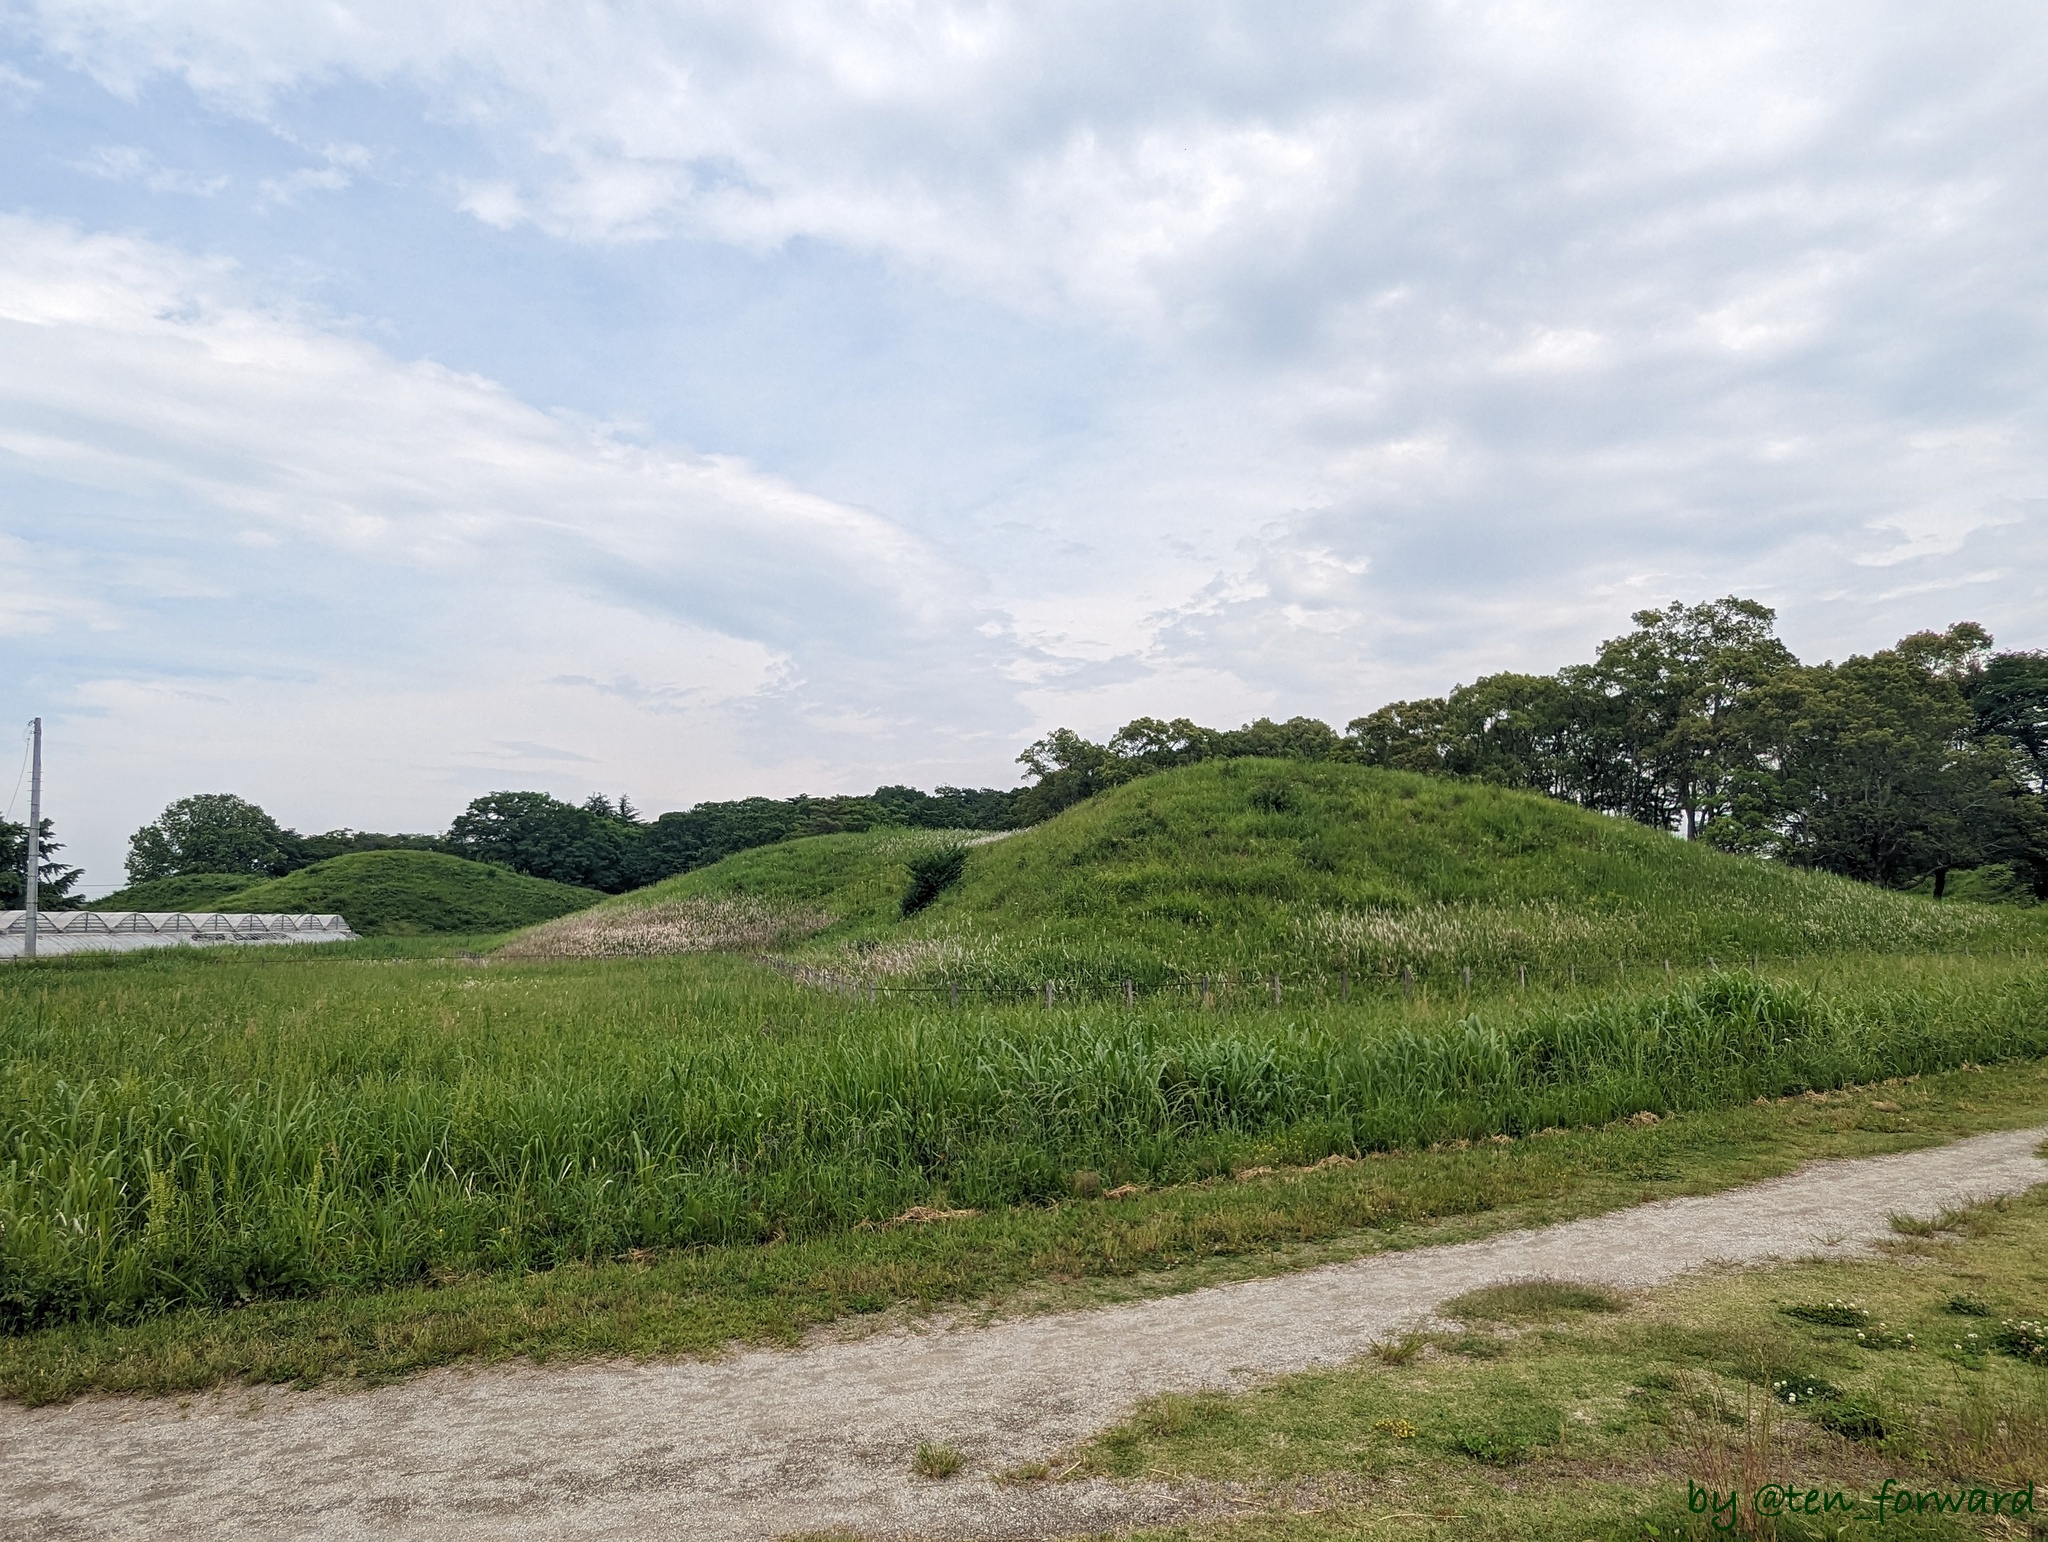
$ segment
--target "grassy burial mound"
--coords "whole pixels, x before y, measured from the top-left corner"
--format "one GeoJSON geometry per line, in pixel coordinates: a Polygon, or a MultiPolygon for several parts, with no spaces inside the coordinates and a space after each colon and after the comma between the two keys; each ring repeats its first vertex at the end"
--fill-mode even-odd
{"type": "Polygon", "coordinates": [[[1007,989],[1110,985],[1128,977],[1149,988],[1202,975],[1387,978],[1511,980],[1613,979],[1631,968],[1854,952],[2027,946],[2048,936],[2037,918],[1992,907],[1915,896],[1736,856],[1536,795],[1340,764],[1241,760],[1200,765],[1127,784],[1016,836],[975,845],[962,833],[894,831],[814,838],[749,852],[615,901],[516,945],[531,955],[783,948],[851,979],[895,978],[1007,989]],[[917,884],[943,853],[965,851],[953,882],[917,884]]]}
{"type": "MultiPolygon", "coordinates": [[[[345,855],[309,866],[278,879],[251,882],[245,877],[239,890],[209,898],[203,909],[241,912],[342,914],[356,931],[365,935],[488,934],[523,928],[588,906],[598,897],[595,891],[514,874],[506,869],[436,853],[400,850],[381,850],[345,855]]],[[[129,896],[173,892],[180,883],[198,888],[198,879],[172,879],[126,891],[129,896]]],[[[193,908],[188,905],[143,906],[129,904],[120,908],[193,908]]]]}

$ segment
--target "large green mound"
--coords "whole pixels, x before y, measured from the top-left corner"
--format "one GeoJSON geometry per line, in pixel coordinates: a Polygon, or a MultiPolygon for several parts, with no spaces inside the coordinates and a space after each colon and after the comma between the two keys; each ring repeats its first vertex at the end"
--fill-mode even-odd
{"type": "Polygon", "coordinates": [[[222,901],[236,897],[257,881],[248,874],[221,874],[204,873],[182,875],[134,884],[92,901],[89,908],[100,911],[180,912],[222,910],[222,901]]]}
{"type": "Polygon", "coordinates": [[[243,889],[220,902],[214,908],[251,912],[340,914],[363,935],[415,935],[433,933],[494,933],[524,927],[585,908],[600,897],[595,891],[515,874],[509,870],[438,853],[401,850],[379,850],[343,855],[243,889]]]}
{"type": "Polygon", "coordinates": [[[1392,974],[1542,977],[1720,960],[2039,942],[2045,931],[2020,912],[1907,895],[1737,856],[1535,795],[1349,765],[1234,759],[1140,779],[1073,808],[1043,826],[970,848],[962,878],[919,914],[904,920],[898,911],[914,852],[963,836],[901,831],[813,838],[748,852],[612,902],[594,917],[660,906],[739,906],[788,919],[781,939],[834,971],[1015,987],[1046,981],[1095,985],[1130,977],[1145,985],[1209,974],[1392,974]]]}

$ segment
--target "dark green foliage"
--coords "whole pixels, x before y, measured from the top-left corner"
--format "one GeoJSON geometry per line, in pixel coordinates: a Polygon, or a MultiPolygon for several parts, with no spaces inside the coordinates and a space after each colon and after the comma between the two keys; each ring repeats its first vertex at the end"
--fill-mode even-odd
{"type": "Polygon", "coordinates": [[[253,912],[341,914],[355,931],[367,936],[506,932],[585,908],[599,899],[593,890],[536,879],[439,853],[387,850],[352,854],[323,862],[244,890],[221,902],[221,908],[253,912]]]}
{"type": "MultiPolygon", "coordinates": [[[[1194,1182],[1251,1159],[1312,1162],[1323,1155],[1606,1123],[1641,1109],[1690,1110],[2048,1051],[2048,981],[2037,969],[1865,967],[1828,994],[1732,976],[1671,993],[1418,1019],[1400,1009],[1230,1017],[1193,1011],[934,1010],[853,1005],[715,959],[531,967],[365,966],[311,949],[128,958],[106,968],[0,971],[0,1294],[15,1322],[137,1317],[169,1306],[419,1279],[440,1271],[522,1269],[652,1247],[818,1236],[927,1202],[984,1209],[1065,1198],[1082,1170],[1113,1184],[1194,1182]]],[[[448,861],[410,853],[367,853],[338,863],[448,861]]]]}
{"type": "MultiPolygon", "coordinates": [[[[81,908],[85,902],[76,892],[83,870],[54,861],[54,854],[64,848],[54,840],[52,821],[45,816],[38,832],[38,909],[57,912],[81,908]]],[[[25,905],[28,825],[0,820],[0,910],[22,909],[25,905]]]]}
{"type": "Polygon", "coordinates": [[[298,837],[256,805],[231,793],[193,795],[170,804],[155,821],[132,834],[126,868],[131,884],[196,873],[228,873],[278,877],[303,863],[298,837]]]}
{"type": "Polygon", "coordinates": [[[1873,1401],[1865,1397],[1849,1396],[1822,1406],[1815,1420],[1821,1427],[1852,1441],[1873,1442],[1884,1440],[1890,1432],[1881,1411],[1873,1401]]]}
{"type": "Polygon", "coordinates": [[[1533,790],[1722,845],[1897,888],[1926,881],[1940,899],[1951,871],[2001,863],[2042,900],[2048,897],[2048,659],[2034,654],[1989,655],[1991,636],[1972,622],[1906,637],[1893,650],[1804,668],[1773,635],[1774,612],[1753,601],[1733,598],[1636,614],[1637,631],[1603,644],[1595,661],[1546,676],[1495,674],[1438,698],[1394,703],[1349,724],[1345,751],[1367,764],[1475,779],[1533,790]]]}
{"type": "MultiPolygon", "coordinates": [[[[211,880],[218,877],[239,876],[243,888],[256,879],[281,876],[314,863],[349,853],[390,849],[425,851],[439,849],[437,838],[423,835],[390,835],[341,829],[308,838],[282,826],[257,805],[232,794],[204,794],[181,799],[168,806],[156,821],[133,834],[126,863],[130,892],[173,879],[211,880]]],[[[173,910],[190,908],[190,904],[101,903],[104,909],[173,910]]]]}
{"type": "Polygon", "coordinates": [[[901,900],[901,913],[905,916],[913,915],[927,906],[942,892],[958,881],[965,869],[968,853],[966,846],[939,846],[916,852],[905,858],[911,878],[901,900]]]}
{"type": "Polygon", "coordinates": [[[2048,653],[2029,652],[2001,654],[1990,659],[1980,674],[1964,682],[1979,736],[1999,736],[2023,752],[2031,765],[2027,776],[2036,792],[2048,787],[2048,653]]]}
{"type": "Polygon", "coordinates": [[[1951,1296],[1946,1305],[1946,1310],[1953,1315],[1972,1317],[1988,1317],[1993,1314],[1991,1307],[1979,1298],[1962,1295],[1951,1296]]]}
{"type": "Polygon", "coordinates": [[[1786,1315],[1805,1322],[1823,1326],[1860,1328],[1866,1326],[1870,1320],[1868,1311],[1858,1304],[1839,1301],[1807,1303],[1784,1306],[1779,1309],[1786,1315]]]}
{"type": "Polygon", "coordinates": [[[447,851],[475,862],[493,864],[530,877],[613,893],[639,885],[635,862],[640,833],[637,826],[611,809],[572,805],[539,792],[497,792],[474,800],[452,823],[444,844],[447,851]]]}

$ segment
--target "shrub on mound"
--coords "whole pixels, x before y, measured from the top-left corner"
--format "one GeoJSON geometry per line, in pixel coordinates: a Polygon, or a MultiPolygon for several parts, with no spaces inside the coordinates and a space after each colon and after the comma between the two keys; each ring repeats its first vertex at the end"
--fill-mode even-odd
{"type": "Polygon", "coordinates": [[[247,912],[338,913],[363,935],[413,935],[435,933],[494,933],[524,927],[585,908],[603,897],[597,891],[519,875],[503,868],[437,853],[399,850],[381,850],[344,855],[253,886],[234,896],[234,909],[247,912]]]}

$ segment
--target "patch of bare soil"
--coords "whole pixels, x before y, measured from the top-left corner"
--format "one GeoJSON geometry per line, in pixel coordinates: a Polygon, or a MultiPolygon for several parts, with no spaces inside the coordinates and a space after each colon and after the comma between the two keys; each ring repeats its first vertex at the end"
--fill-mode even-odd
{"type": "Polygon", "coordinates": [[[2048,1180],[2035,1130],[1991,1135],[1927,1151],[1813,1166],[1785,1178],[1715,1196],[1667,1200],[1568,1225],[1407,1252],[1112,1308],[963,1328],[820,1337],[801,1351],[748,1350],[711,1363],[499,1367],[438,1373],[364,1392],[231,1392],[185,1401],[92,1400],[54,1409],[0,1409],[0,1537],[435,1538],[553,1537],[762,1539],[838,1530],[877,1537],[1035,1538],[1155,1522],[1204,1508],[1196,1492],[1097,1483],[1004,1485],[997,1473],[1050,1455],[1120,1417],[1136,1400],[1168,1391],[1222,1388],[1354,1357],[1425,1319],[1451,1296],[1532,1276],[1641,1288],[1698,1268],[1867,1252],[1897,1213],[1922,1217],[2048,1180]],[[956,1476],[926,1479],[913,1471],[920,1443],[945,1443],[966,1459],[956,1476]]]}

